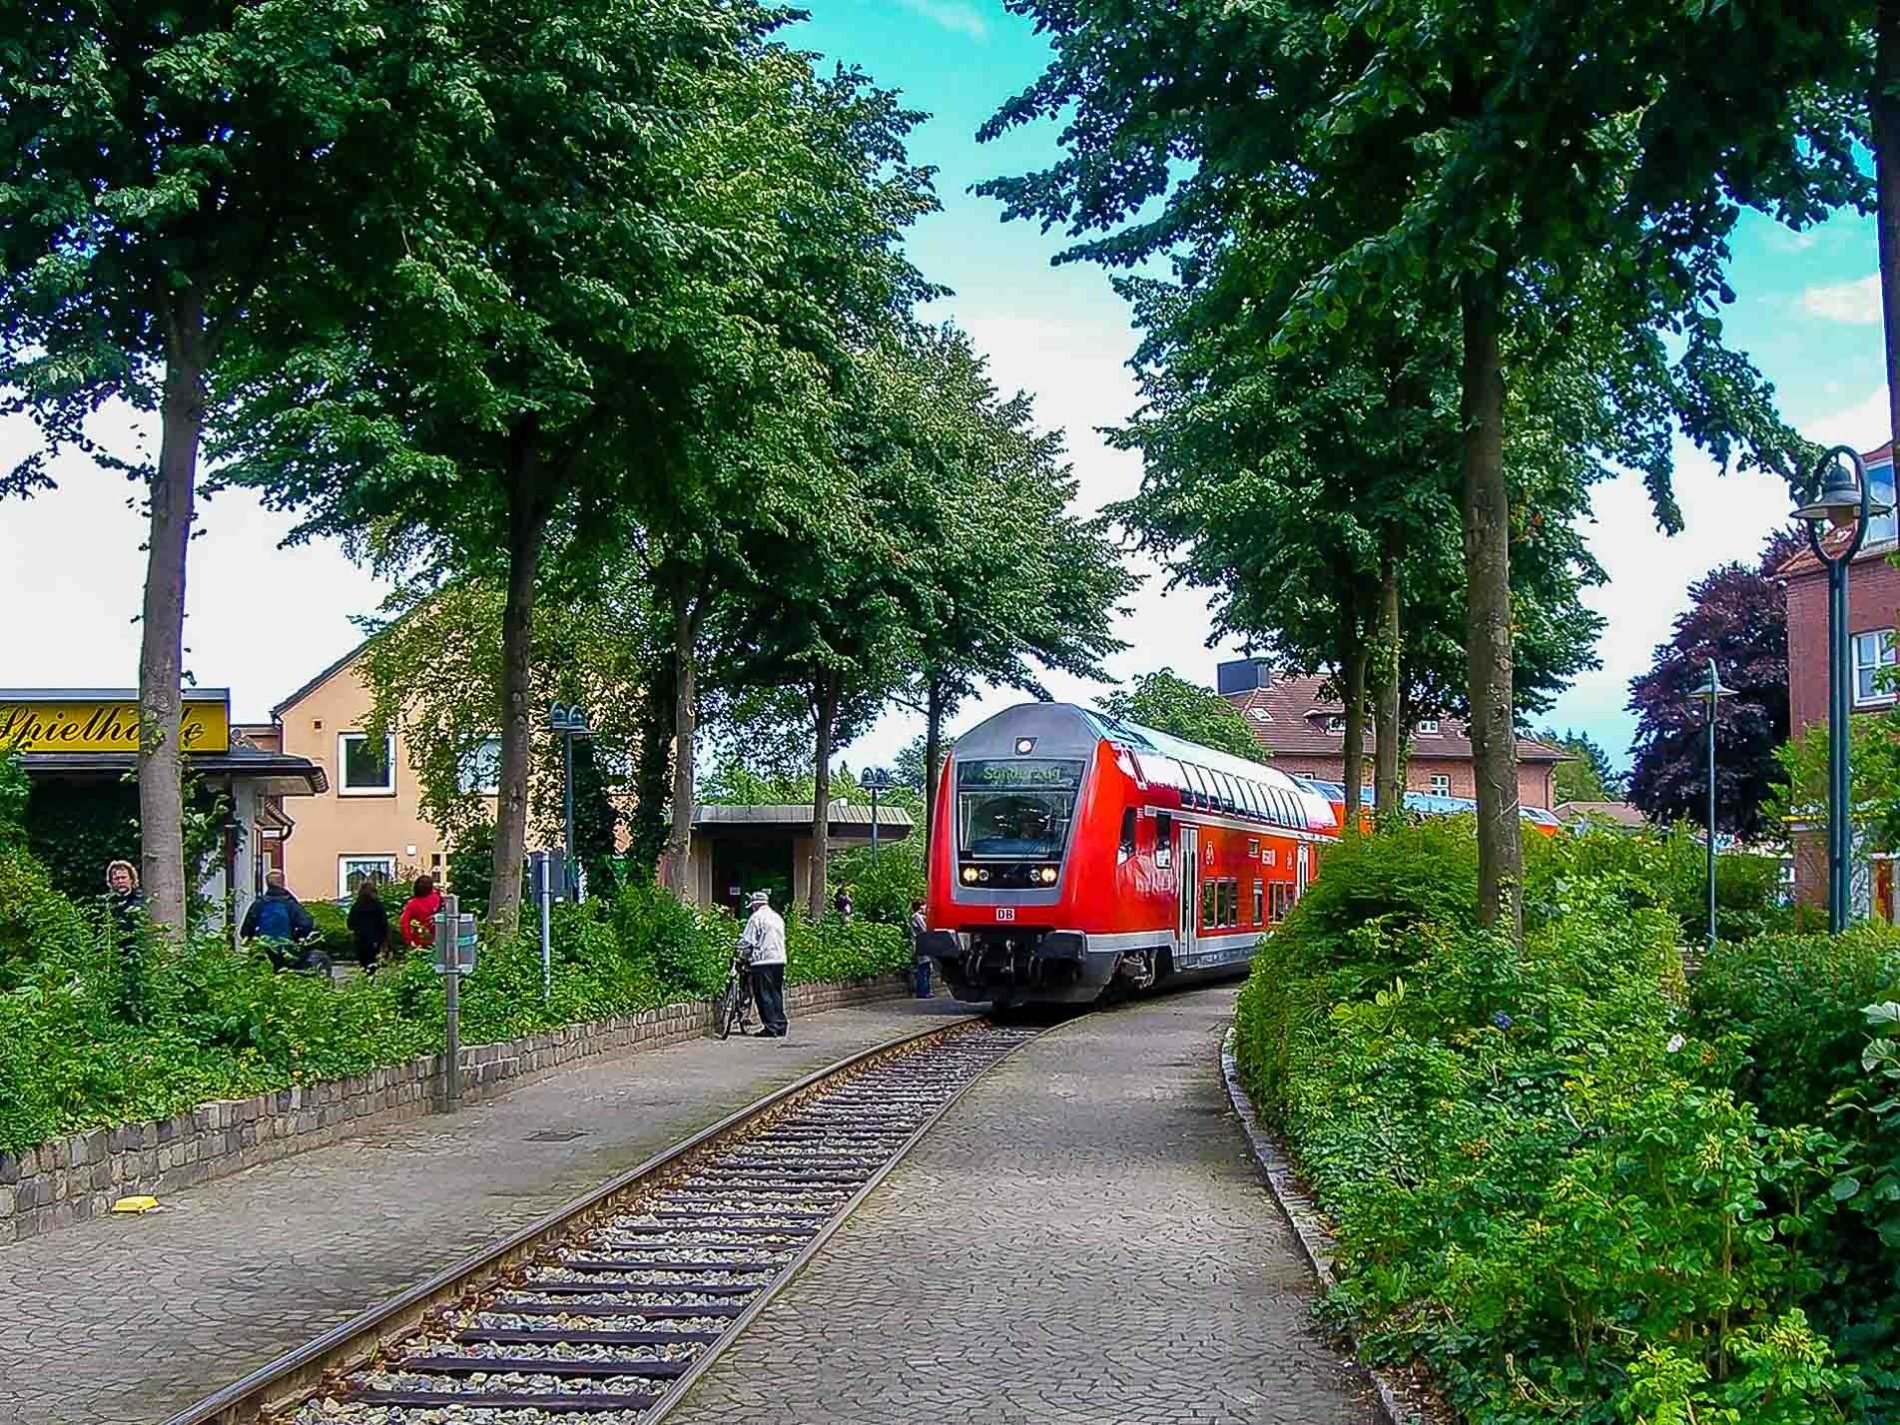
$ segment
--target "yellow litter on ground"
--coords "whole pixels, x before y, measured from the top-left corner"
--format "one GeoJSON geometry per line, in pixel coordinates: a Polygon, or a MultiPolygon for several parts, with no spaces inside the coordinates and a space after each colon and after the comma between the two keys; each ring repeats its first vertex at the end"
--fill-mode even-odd
{"type": "Polygon", "coordinates": [[[159,1203],[155,1197],[147,1195],[136,1195],[121,1198],[112,1205],[111,1211],[115,1213],[143,1213],[159,1207],[159,1203]]]}

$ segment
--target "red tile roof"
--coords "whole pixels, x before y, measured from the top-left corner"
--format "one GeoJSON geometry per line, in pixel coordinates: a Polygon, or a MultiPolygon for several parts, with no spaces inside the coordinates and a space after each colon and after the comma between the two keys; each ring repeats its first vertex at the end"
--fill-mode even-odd
{"type": "MultiPolygon", "coordinates": [[[[1294,677],[1275,673],[1266,687],[1226,695],[1243,713],[1255,738],[1277,756],[1343,756],[1343,731],[1327,731],[1328,720],[1341,714],[1339,701],[1321,696],[1324,680],[1317,677],[1294,677]]],[[[1466,726],[1459,718],[1440,717],[1438,734],[1413,734],[1411,756],[1470,761],[1472,750],[1466,726]]],[[[1517,758],[1522,762],[1557,762],[1571,759],[1568,753],[1531,738],[1517,738],[1517,758]]],[[[1373,744],[1369,718],[1365,744],[1369,753],[1373,744]]]]}

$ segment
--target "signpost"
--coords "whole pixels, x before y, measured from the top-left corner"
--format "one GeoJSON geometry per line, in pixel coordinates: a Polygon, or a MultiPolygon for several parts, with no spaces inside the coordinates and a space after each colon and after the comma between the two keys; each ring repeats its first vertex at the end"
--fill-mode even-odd
{"type": "Polygon", "coordinates": [[[530,856],[532,892],[539,906],[541,955],[544,1005],[551,997],[551,942],[550,917],[555,881],[558,875],[559,852],[535,851],[530,856]]]}
{"type": "Polygon", "coordinates": [[[445,1041],[446,1110],[451,1111],[459,1105],[461,1094],[459,1027],[459,986],[462,975],[473,972],[477,961],[477,940],[474,916],[460,914],[458,896],[444,895],[442,908],[434,920],[435,971],[444,976],[446,1030],[445,1041]]]}

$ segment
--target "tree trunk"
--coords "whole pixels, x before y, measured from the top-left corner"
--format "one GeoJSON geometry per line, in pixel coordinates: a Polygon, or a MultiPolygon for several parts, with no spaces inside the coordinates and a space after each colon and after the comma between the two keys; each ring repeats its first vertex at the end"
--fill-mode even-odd
{"type": "Polygon", "coordinates": [[[691,869],[690,864],[691,831],[695,810],[695,739],[697,723],[696,646],[702,599],[696,594],[679,591],[674,607],[674,743],[671,827],[663,863],[665,884],[683,898],[690,898],[691,869]]]}
{"type": "Polygon", "coordinates": [[[671,764],[674,733],[673,661],[670,654],[653,660],[643,695],[634,786],[634,807],[630,822],[629,865],[658,875],[670,828],[665,809],[671,788],[671,764]]]}
{"type": "Polygon", "coordinates": [[[1900,98],[1892,91],[1900,81],[1900,0],[1881,0],[1877,9],[1875,75],[1871,104],[1878,200],[1877,221],[1880,282],[1882,294],[1890,437],[1900,432],[1900,98]]]}
{"type": "Polygon", "coordinates": [[[1463,348],[1461,411],[1463,430],[1462,518],[1466,584],[1470,727],[1478,809],[1479,915],[1482,925],[1502,924],[1515,941],[1521,939],[1521,856],[1516,767],[1509,551],[1510,529],[1509,495],[1503,460],[1504,389],[1500,343],[1501,289],[1495,277],[1466,278],[1463,293],[1463,348]]]}
{"type": "Polygon", "coordinates": [[[938,786],[942,753],[942,727],[944,716],[945,692],[940,680],[930,679],[926,689],[926,724],[924,758],[924,860],[927,877],[930,869],[938,799],[938,786]]]}
{"type": "Polygon", "coordinates": [[[141,846],[141,879],[148,916],[165,932],[182,938],[189,892],[183,846],[182,647],[188,548],[195,515],[195,478],[207,402],[205,379],[205,324],[201,293],[189,286],[172,294],[168,353],[161,412],[161,451],[149,494],[148,568],[143,602],[139,675],[141,715],[138,773],[141,846]]]}
{"type": "Polygon", "coordinates": [[[550,505],[545,492],[535,488],[537,471],[532,432],[517,436],[513,475],[509,489],[508,578],[502,629],[502,743],[489,922],[510,929],[518,920],[527,818],[532,725],[532,633],[539,564],[550,505]]]}
{"type": "Polygon", "coordinates": [[[1344,812],[1342,830],[1358,830],[1363,796],[1367,651],[1354,614],[1347,614],[1348,631],[1345,636],[1343,665],[1341,671],[1343,710],[1343,744],[1344,812]]]}
{"type": "Polygon", "coordinates": [[[1382,558],[1381,575],[1380,626],[1377,651],[1377,697],[1374,710],[1375,784],[1375,808],[1381,822],[1397,819],[1403,803],[1399,772],[1404,733],[1401,717],[1402,686],[1401,681],[1400,602],[1396,558],[1388,551],[1382,558]]]}
{"type": "Polygon", "coordinates": [[[815,718],[815,788],[808,898],[810,916],[814,920],[822,919],[826,908],[829,838],[830,767],[837,709],[840,698],[839,676],[829,669],[819,674],[813,688],[813,706],[815,718]]]}

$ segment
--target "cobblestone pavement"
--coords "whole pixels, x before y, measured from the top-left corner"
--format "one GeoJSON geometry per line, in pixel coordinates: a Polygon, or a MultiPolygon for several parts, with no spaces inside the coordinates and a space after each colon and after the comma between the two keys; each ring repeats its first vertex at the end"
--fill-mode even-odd
{"type": "Polygon", "coordinates": [[[0,1422],[10,1425],[148,1425],[560,1204],[786,1082],[864,1047],[967,1009],[941,999],[879,1003],[797,1018],[789,1040],[701,1040],[661,1050],[589,1060],[451,1116],[430,1116],[247,1171],[169,1199],[160,1213],[93,1221],[0,1249],[0,1422]],[[539,1133],[580,1135],[564,1141],[529,1141],[539,1133]]]}
{"type": "Polygon", "coordinates": [[[979,1083],[710,1370],[668,1425],[804,1425],[915,1422],[919,1425],[1123,1425],[1127,1422],[1248,1422],[1252,1425],[1371,1425],[1380,1418],[1365,1377],[1309,1325],[1313,1283],[1257,1174],[1221,1086],[1217,1043],[1235,994],[1229,987],[1174,995],[1078,1020],[1019,1051],[979,1083]]]}

